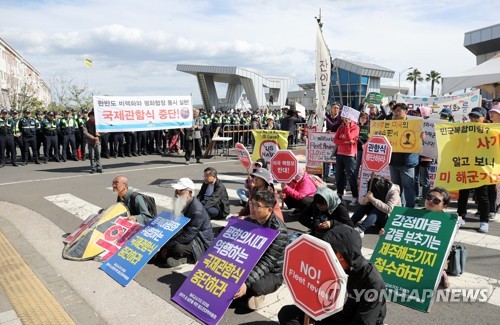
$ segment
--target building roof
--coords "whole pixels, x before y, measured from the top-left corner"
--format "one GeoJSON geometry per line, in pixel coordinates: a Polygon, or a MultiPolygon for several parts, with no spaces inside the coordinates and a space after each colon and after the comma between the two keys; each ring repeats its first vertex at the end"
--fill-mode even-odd
{"type": "Polygon", "coordinates": [[[255,72],[243,68],[226,66],[193,65],[185,64],[177,64],[177,70],[179,71],[191,74],[196,76],[198,72],[214,76],[214,82],[236,84],[240,84],[240,77],[252,79],[255,77],[262,77],[266,82],[265,86],[271,88],[280,88],[279,80],[293,79],[293,77],[268,77],[262,76],[255,72]]]}
{"type": "Polygon", "coordinates": [[[500,24],[495,25],[472,31],[465,33],[464,42],[464,46],[476,56],[493,52],[500,51],[500,24]]]}
{"type": "Polygon", "coordinates": [[[316,87],[315,83],[305,83],[301,84],[298,84],[299,87],[304,90],[315,90],[315,85],[316,87]]]}
{"type": "Polygon", "coordinates": [[[365,63],[354,61],[350,61],[342,59],[337,58],[333,60],[333,66],[335,66],[343,69],[357,74],[371,77],[388,78],[393,78],[395,72],[391,70],[375,64],[365,63]]]}

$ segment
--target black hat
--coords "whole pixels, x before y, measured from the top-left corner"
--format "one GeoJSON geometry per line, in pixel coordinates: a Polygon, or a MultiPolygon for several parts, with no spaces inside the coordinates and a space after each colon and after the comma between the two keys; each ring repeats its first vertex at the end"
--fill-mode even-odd
{"type": "Polygon", "coordinates": [[[71,113],[70,110],[67,109],[63,111],[63,114],[70,114],[71,113]]]}
{"type": "Polygon", "coordinates": [[[5,109],[2,109],[1,112],[1,114],[6,114],[9,112],[5,109]]]}
{"type": "Polygon", "coordinates": [[[26,109],[22,112],[25,114],[31,114],[31,110],[30,109],[26,109]]]}
{"type": "Polygon", "coordinates": [[[89,113],[89,110],[88,109],[84,109],[83,108],[82,113],[85,114],[89,113]]]}
{"type": "Polygon", "coordinates": [[[36,111],[36,115],[43,115],[42,111],[38,110],[36,111]]]}
{"type": "Polygon", "coordinates": [[[50,111],[46,113],[50,116],[54,116],[56,114],[52,111],[50,111]]]}
{"type": "Polygon", "coordinates": [[[18,111],[14,109],[11,110],[11,115],[19,114],[18,113],[18,111]]]}

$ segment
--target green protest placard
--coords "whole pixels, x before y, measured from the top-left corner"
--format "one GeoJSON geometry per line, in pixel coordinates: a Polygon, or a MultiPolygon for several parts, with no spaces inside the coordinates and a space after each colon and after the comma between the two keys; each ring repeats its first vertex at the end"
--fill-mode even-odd
{"type": "Polygon", "coordinates": [[[385,234],[379,240],[372,256],[371,261],[381,274],[386,284],[386,294],[388,300],[424,312],[429,312],[441,275],[447,256],[458,228],[457,221],[457,215],[441,212],[395,207],[392,212],[385,227],[385,234]]]}
{"type": "Polygon", "coordinates": [[[380,104],[384,96],[384,94],[379,93],[375,92],[371,92],[366,96],[365,101],[365,103],[368,104],[380,104]]]}
{"type": "Polygon", "coordinates": [[[359,137],[361,140],[366,141],[368,140],[369,126],[367,125],[366,125],[358,127],[360,128],[359,137]]]}

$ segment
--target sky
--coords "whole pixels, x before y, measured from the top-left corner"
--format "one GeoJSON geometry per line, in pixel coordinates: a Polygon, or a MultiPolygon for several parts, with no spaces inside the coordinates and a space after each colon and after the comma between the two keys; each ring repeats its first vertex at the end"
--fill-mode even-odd
{"type": "MultiPolygon", "coordinates": [[[[475,56],[464,47],[464,33],[499,23],[496,13],[500,12],[500,1],[481,0],[393,0],[375,1],[353,0],[349,1],[325,0],[310,1],[280,0],[202,0],[164,1],[102,0],[0,0],[0,36],[38,70],[49,86],[53,79],[61,76],[83,85],[87,83],[94,94],[123,96],[144,95],[179,96],[193,95],[193,104],[201,104],[201,97],[196,77],[176,70],[177,64],[189,64],[235,66],[248,69],[265,76],[293,76],[298,83],[314,82],[316,19],[321,10],[324,37],[332,57],[376,64],[395,71],[394,79],[382,79],[382,84],[397,86],[400,72],[410,67],[417,67],[424,76],[432,70],[440,72],[442,76],[453,75],[476,65],[475,56]],[[84,56],[92,59],[94,68],[85,70],[83,63],[84,56]]],[[[424,82],[417,86],[417,96],[430,95],[430,83],[424,82]]],[[[401,74],[401,86],[413,88],[406,78],[407,70],[401,74]]]]}

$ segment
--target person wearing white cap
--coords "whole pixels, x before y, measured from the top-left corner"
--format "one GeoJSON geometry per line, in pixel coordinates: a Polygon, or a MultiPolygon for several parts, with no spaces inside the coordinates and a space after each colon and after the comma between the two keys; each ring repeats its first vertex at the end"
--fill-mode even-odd
{"type": "Polygon", "coordinates": [[[274,122],[274,117],[271,115],[270,115],[266,117],[266,125],[263,126],[263,129],[268,130],[277,130],[279,129],[277,125],[274,122]]]}
{"type": "Polygon", "coordinates": [[[181,214],[190,219],[187,225],[172,238],[162,249],[159,257],[165,259],[165,266],[172,267],[187,263],[193,263],[197,262],[210,245],[213,240],[213,232],[209,216],[202,203],[198,200],[194,194],[195,187],[193,181],[188,178],[181,178],[172,186],[175,190],[174,214],[179,215],[181,214]]]}

